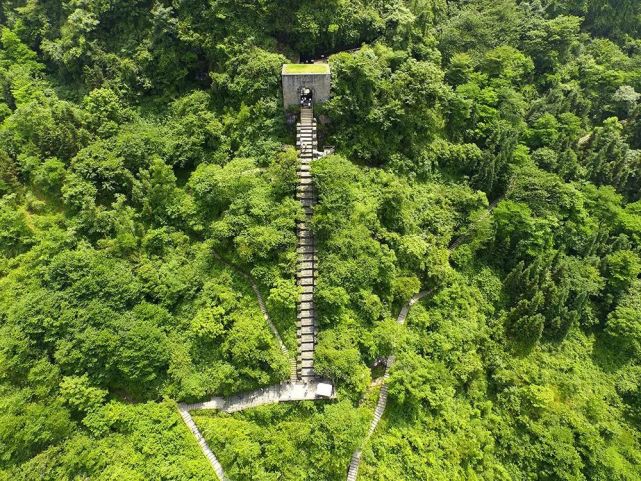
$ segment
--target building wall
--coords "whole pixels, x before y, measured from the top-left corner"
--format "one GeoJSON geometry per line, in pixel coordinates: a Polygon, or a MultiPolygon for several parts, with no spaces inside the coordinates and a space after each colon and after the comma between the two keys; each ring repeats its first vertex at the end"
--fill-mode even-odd
{"type": "Polygon", "coordinates": [[[330,74],[325,73],[323,74],[282,74],[283,97],[285,110],[291,106],[299,106],[300,102],[300,90],[304,87],[309,88],[313,94],[313,102],[320,103],[329,99],[330,95],[330,74]]]}

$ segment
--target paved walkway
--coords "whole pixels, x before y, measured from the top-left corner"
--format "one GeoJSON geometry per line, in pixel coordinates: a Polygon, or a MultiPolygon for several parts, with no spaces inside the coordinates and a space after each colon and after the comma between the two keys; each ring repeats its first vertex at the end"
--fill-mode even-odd
{"type": "MultiPolygon", "coordinates": [[[[368,432],[361,446],[353,454],[348,468],[347,481],[356,481],[360,464],[362,453],[362,448],[367,442],[375,430],[383,415],[386,407],[388,395],[388,386],[386,382],[389,376],[389,371],[395,360],[395,356],[391,355],[387,359],[385,372],[383,378],[383,383],[375,409],[373,418],[370,424],[368,432]]],[[[420,292],[412,297],[402,308],[397,319],[397,323],[404,324],[411,307],[417,302],[431,292],[426,290],[420,292]]]]}
{"type": "Polygon", "coordinates": [[[330,397],[321,396],[317,394],[320,382],[315,381],[313,382],[285,382],[280,384],[258,389],[251,392],[232,396],[227,398],[215,397],[208,401],[191,404],[180,404],[181,408],[189,411],[194,410],[206,410],[208,409],[217,410],[228,413],[236,412],[265,405],[286,402],[312,400],[320,400],[335,399],[336,396],[334,391],[330,397]]]}

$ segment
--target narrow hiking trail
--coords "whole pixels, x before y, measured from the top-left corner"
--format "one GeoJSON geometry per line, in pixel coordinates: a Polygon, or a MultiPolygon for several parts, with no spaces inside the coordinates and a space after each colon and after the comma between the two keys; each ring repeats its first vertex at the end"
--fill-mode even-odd
{"type": "Polygon", "coordinates": [[[296,365],[296,361],[295,356],[291,355],[275,325],[273,323],[268,312],[262,295],[254,278],[248,273],[225,259],[214,251],[212,254],[215,258],[241,275],[249,284],[256,297],[259,308],[266,322],[278,344],[281,351],[290,360],[290,380],[294,382],[297,378],[296,365]]]}
{"type": "MultiPolygon", "coordinates": [[[[347,477],[347,481],[356,481],[362,456],[362,449],[371,437],[379,423],[384,413],[387,404],[388,392],[388,387],[386,382],[389,376],[389,370],[395,361],[395,355],[387,357],[385,373],[382,377],[382,386],[371,423],[367,434],[360,447],[356,449],[352,456],[348,469],[347,477]]],[[[482,215],[469,227],[467,231],[456,238],[449,245],[448,250],[451,252],[467,240],[477,225],[491,215],[500,201],[507,197],[513,185],[511,180],[505,194],[490,204],[482,215]]],[[[417,302],[432,292],[432,290],[424,290],[412,297],[402,309],[397,319],[397,323],[404,324],[411,307],[417,302]]]]}
{"type": "MultiPolygon", "coordinates": [[[[361,445],[353,454],[348,468],[347,481],[356,481],[362,455],[362,449],[374,432],[384,413],[387,404],[388,392],[388,386],[386,382],[389,376],[390,367],[395,363],[395,355],[390,355],[387,359],[385,372],[383,376],[383,383],[375,409],[374,414],[367,433],[361,445]]],[[[403,325],[412,306],[421,299],[428,295],[432,291],[426,290],[414,295],[402,308],[397,319],[397,323],[403,325]]]]}

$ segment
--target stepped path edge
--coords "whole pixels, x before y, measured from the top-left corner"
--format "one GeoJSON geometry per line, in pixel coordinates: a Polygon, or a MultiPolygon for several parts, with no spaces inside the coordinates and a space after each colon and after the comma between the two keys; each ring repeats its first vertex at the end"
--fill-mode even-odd
{"type": "MultiPolygon", "coordinates": [[[[392,355],[387,358],[385,372],[383,376],[383,383],[369,428],[367,434],[360,447],[357,448],[353,454],[348,468],[347,481],[356,481],[362,456],[362,449],[374,432],[380,421],[384,413],[386,407],[388,395],[388,387],[386,381],[389,377],[389,371],[395,360],[395,356],[392,355]]],[[[402,308],[397,319],[398,324],[404,324],[412,306],[421,299],[426,296],[431,292],[426,290],[418,293],[411,298],[402,308]]]]}

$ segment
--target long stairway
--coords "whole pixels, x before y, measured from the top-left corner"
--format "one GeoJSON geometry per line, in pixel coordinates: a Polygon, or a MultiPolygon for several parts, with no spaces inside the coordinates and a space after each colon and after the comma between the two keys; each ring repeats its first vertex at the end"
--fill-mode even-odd
{"type": "Polygon", "coordinates": [[[298,303],[297,316],[297,332],[298,348],[297,369],[298,379],[305,382],[313,381],[316,377],[313,364],[314,350],[317,332],[317,324],[313,297],[316,280],[316,248],[313,234],[310,228],[315,196],[310,170],[312,161],[317,150],[316,124],[313,114],[312,108],[301,107],[300,121],[297,125],[297,143],[300,161],[298,171],[297,199],[301,202],[305,213],[305,219],[297,223],[297,284],[303,289],[298,303]]]}

